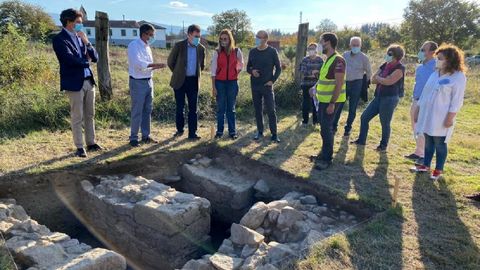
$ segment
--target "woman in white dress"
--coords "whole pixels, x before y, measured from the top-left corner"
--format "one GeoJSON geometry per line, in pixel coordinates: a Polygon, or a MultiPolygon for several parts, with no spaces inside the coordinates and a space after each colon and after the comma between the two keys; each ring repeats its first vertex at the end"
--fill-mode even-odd
{"type": "Polygon", "coordinates": [[[434,154],[436,154],[436,166],[430,177],[433,180],[437,180],[442,175],[448,151],[447,145],[453,133],[454,125],[456,116],[463,104],[464,94],[466,86],[466,67],[464,61],[464,53],[457,47],[453,45],[448,44],[440,46],[436,52],[438,58],[437,65],[437,71],[432,74],[425,86],[419,101],[419,107],[416,113],[416,130],[417,134],[423,133],[425,137],[425,156],[423,165],[417,165],[413,170],[417,172],[431,172],[430,168],[432,160],[434,154]]]}

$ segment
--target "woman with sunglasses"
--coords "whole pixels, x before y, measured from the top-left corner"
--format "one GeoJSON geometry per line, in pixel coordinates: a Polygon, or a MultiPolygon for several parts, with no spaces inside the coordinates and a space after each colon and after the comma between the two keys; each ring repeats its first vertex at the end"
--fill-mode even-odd
{"type": "Polygon", "coordinates": [[[382,128],[382,137],[380,143],[375,150],[380,151],[386,151],[388,144],[391,131],[391,127],[390,126],[394,111],[399,101],[399,99],[403,94],[403,90],[405,67],[401,62],[404,56],[404,49],[399,45],[392,44],[388,48],[385,57],[385,63],[382,64],[377,72],[372,76],[371,83],[376,84],[375,97],[369,104],[361,116],[361,120],[360,133],[358,139],[352,143],[359,145],[365,145],[368,133],[369,123],[375,116],[379,115],[380,121],[382,128]]]}
{"type": "Polygon", "coordinates": [[[441,46],[435,53],[438,59],[436,65],[437,71],[430,76],[424,88],[415,113],[416,129],[416,133],[423,133],[425,140],[425,154],[423,165],[419,165],[413,169],[417,172],[426,172],[430,173],[430,167],[433,156],[436,152],[436,166],[430,177],[433,181],[441,177],[448,152],[447,145],[453,133],[453,129],[456,116],[463,104],[464,95],[466,86],[466,78],[465,74],[466,68],[464,61],[464,54],[457,46],[447,44],[441,46]]]}
{"type": "Polygon", "coordinates": [[[217,99],[217,129],[215,137],[216,139],[223,137],[225,113],[227,119],[229,136],[232,140],[237,138],[236,128],[235,111],[236,98],[239,90],[238,81],[238,75],[243,68],[243,56],[241,50],[235,47],[235,43],[231,30],[225,29],[220,32],[219,39],[219,44],[212,57],[211,67],[212,87],[212,95],[217,99]]]}

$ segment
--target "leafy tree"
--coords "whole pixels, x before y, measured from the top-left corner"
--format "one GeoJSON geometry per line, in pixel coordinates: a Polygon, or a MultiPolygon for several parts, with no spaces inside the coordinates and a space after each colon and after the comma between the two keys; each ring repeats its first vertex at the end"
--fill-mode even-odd
{"type": "Polygon", "coordinates": [[[321,20],[319,25],[316,28],[318,33],[319,32],[321,34],[325,32],[333,32],[337,31],[338,28],[336,24],[331,20],[326,18],[326,19],[321,20]]]}
{"type": "Polygon", "coordinates": [[[230,29],[232,32],[236,43],[244,43],[250,38],[252,29],[250,19],[245,11],[240,10],[236,9],[232,9],[216,14],[212,18],[214,24],[207,29],[216,36],[224,29],[230,29]]]}
{"type": "Polygon", "coordinates": [[[463,46],[468,39],[473,36],[478,37],[480,34],[480,9],[478,3],[473,1],[457,0],[411,0],[404,13],[404,21],[402,24],[401,33],[405,38],[405,42],[408,48],[412,49],[417,48],[426,40],[432,40],[438,43],[448,42],[463,46]]]}
{"type": "Polygon", "coordinates": [[[296,48],[294,46],[291,46],[287,47],[284,51],[284,55],[289,59],[290,63],[293,63],[293,60],[296,56],[296,48]]]}
{"type": "Polygon", "coordinates": [[[5,32],[8,25],[10,24],[17,28],[19,32],[27,36],[33,40],[44,40],[48,35],[48,34],[56,29],[55,23],[54,23],[52,18],[39,6],[34,5],[22,2],[18,0],[13,0],[9,1],[6,1],[0,4],[0,31],[5,32]]]}
{"type": "Polygon", "coordinates": [[[337,50],[340,51],[345,50],[349,50],[350,41],[351,37],[356,36],[357,36],[361,37],[362,41],[362,51],[367,52],[372,48],[372,39],[367,35],[363,33],[358,29],[354,29],[346,27],[345,26],[342,30],[335,32],[338,38],[337,50]]]}
{"type": "Polygon", "coordinates": [[[388,47],[390,44],[397,43],[401,42],[402,37],[400,31],[399,27],[391,26],[387,24],[386,26],[382,28],[377,32],[376,39],[381,47],[388,47]]]}

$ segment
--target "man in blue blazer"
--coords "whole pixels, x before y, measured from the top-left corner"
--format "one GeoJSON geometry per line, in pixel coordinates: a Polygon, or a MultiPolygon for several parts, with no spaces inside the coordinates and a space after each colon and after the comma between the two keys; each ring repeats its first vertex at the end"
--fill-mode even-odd
{"type": "Polygon", "coordinates": [[[71,124],[74,142],[77,149],[74,156],[83,157],[87,156],[84,148],[83,133],[83,128],[85,131],[85,140],[87,147],[87,151],[95,151],[103,149],[95,142],[95,123],[94,119],[95,111],[95,81],[89,63],[98,61],[98,54],[82,30],[83,28],[82,20],[83,14],[75,9],[68,9],[61,12],[60,18],[63,28],[61,32],[53,38],[53,48],[59,61],[60,71],[60,90],[65,92],[69,99],[70,104],[71,124]]]}

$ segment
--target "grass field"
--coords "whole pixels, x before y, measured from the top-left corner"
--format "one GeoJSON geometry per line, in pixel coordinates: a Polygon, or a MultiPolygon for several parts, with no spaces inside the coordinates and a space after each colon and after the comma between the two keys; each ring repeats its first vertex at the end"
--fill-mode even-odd
{"type": "MultiPolygon", "coordinates": [[[[287,68],[279,83],[279,91],[284,91],[278,100],[280,144],[271,144],[266,140],[260,143],[252,142],[251,138],[255,131],[248,80],[245,74],[240,78],[241,92],[239,99],[239,131],[241,136],[237,141],[221,140],[217,142],[220,146],[233,148],[245,155],[280,168],[302,177],[307,181],[318,182],[336,191],[340,196],[365,202],[378,211],[385,211],[359,230],[352,233],[339,235],[320,243],[306,259],[298,263],[298,269],[480,269],[480,205],[463,198],[464,194],[480,191],[480,128],[478,119],[480,88],[480,70],[469,70],[468,83],[464,106],[458,116],[455,133],[449,147],[449,152],[444,179],[434,183],[425,176],[410,174],[409,169],[413,164],[402,156],[414,150],[409,117],[409,97],[413,83],[413,64],[409,63],[406,84],[407,97],[403,98],[394,115],[391,142],[387,153],[378,153],[374,149],[380,139],[380,125],[377,117],[372,122],[366,147],[350,146],[348,139],[337,136],[335,140],[334,165],[326,171],[314,170],[308,156],[318,154],[321,146],[321,140],[318,127],[303,128],[300,124],[299,110],[285,109],[298,106],[299,102],[287,97],[297,97],[298,90],[288,87],[292,71],[287,68]],[[400,180],[399,207],[391,208],[393,186],[396,179],[400,180]]],[[[108,162],[137,154],[147,154],[157,151],[184,149],[208,142],[214,106],[209,95],[210,85],[207,73],[203,75],[202,83],[200,135],[205,139],[195,143],[169,140],[173,133],[171,91],[168,85],[169,71],[160,71],[155,78],[155,120],[153,126],[154,136],[162,142],[155,148],[145,146],[132,150],[127,146],[129,130],[127,126],[129,106],[125,51],[116,47],[112,52],[112,72],[116,98],[111,104],[100,104],[98,137],[100,143],[108,149],[104,152],[90,155],[86,161],[71,157],[72,142],[67,120],[57,128],[25,130],[7,133],[0,142],[0,174],[32,174],[73,165],[90,165],[108,162]]],[[[378,67],[381,52],[372,54],[374,68],[378,67]]],[[[352,139],[357,136],[359,126],[358,115],[352,133],[352,139]]],[[[155,51],[156,59],[165,59],[167,51],[155,51]]],[[[58,90],[58,82],[52,81],[49,86],[52,94],[58,90]]],[[[340,121],[341,127],[347,115],[345,111],[340,121]]],[[[66,103],[65,97],[58,97],[60,102],[66,103]]]]}

